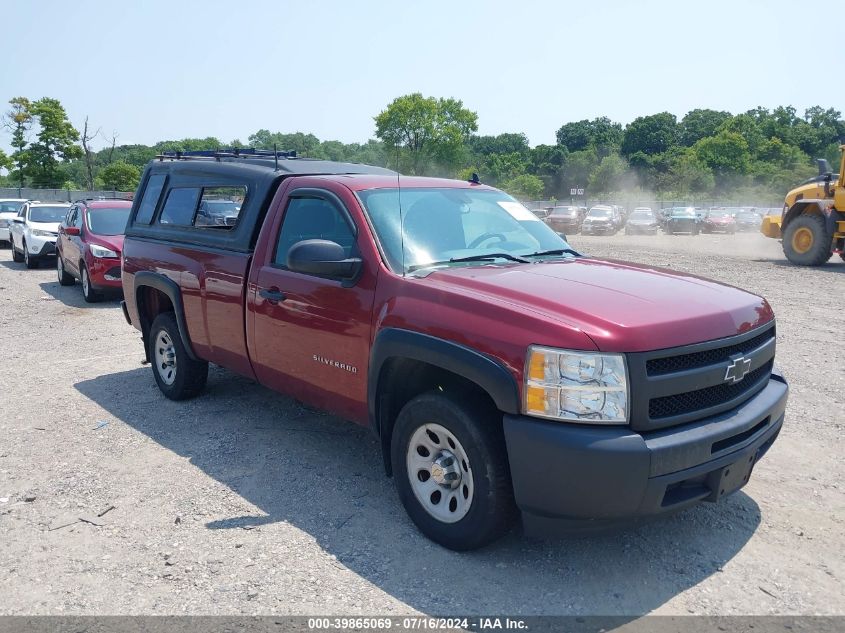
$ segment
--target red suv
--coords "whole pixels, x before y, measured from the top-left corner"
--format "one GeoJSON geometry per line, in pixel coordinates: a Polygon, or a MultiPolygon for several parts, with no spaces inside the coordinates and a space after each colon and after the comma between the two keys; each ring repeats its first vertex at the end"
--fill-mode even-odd
{"type": "Polygon", "coordinates": [[[57,253],[57,271],[59,283],[65,286],[73,285],[76,277],[80,279],[84,298],[88,302],[98,301],[106,291],[122,291],[120,261],[126,223],[132,204],[129,200],[87,200],[74,203],[60,226],[56,245],[57,253]]]}

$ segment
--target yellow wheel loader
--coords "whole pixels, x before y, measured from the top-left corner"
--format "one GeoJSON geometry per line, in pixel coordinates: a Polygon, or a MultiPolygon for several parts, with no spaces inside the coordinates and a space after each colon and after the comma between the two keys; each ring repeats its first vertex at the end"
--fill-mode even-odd
{"type": "Polygon", "coordinates": [[[781,216],[764,216],[760,231],[767,237],[782,239],[782,247],[787,258],[796,265],[817,266],[828,261],[834,252],[845,260],[845,145],[840,145],[841,162],[838,174],[833,173],[827,160],[818,159],[819,175],[805,182],[787,194],[781,216]]]}

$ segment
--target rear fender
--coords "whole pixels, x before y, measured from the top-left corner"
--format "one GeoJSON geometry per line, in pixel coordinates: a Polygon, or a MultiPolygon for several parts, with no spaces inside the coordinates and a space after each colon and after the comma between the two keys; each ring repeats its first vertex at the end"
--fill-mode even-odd
{"type": "Polygon", "coordinates": [[[148,318],[144,309],[142,289],[146,287],[152,288],[161,292],[168,297],[173,307],[181,341],[189,357],[193,360],[201,360],[195,353],[189,336],[185,318],[184,307],[180,289],[177,283],[166,276],[148,271],[142,271],[135,274],[135,299],[141,323],[141,328],[145,344],[145,351],[148,346],[146,345],[152,323],[148,318]]]}

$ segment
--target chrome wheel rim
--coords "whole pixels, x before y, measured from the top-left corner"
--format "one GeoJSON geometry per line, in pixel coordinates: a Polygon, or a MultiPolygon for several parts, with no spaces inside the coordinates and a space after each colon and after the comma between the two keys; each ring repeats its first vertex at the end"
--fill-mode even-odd
{"type": "Polygon", "coordinates": [[[418,427],[412,435],[408,444],[406,461],[409,480],[415,496],[422,507],[434,518],[445,523],[454,523],[464,518],[472,506],[474,491],[474,481],[470,463],[466,452],[453,433],[437,423],[429,423],[418,427]]]}
{"type": "Polygon", "coordinates": [[[156,336],[155,347],[155,357],[156,369],[162,381],[167,385],[172,385],[175,380],[177,367],[176,358],[175,347],[169,334],[165,330],[160,330],[156,336]]]}
{"type": "Polygon", "coordinates": [[[63,265],[61,257],[59,257],[61,256],[57,257],[57,273],[59,281],[63,281],[63,265]]]}
{"type": "Polygon", "coordinates": [[[82,270],[81,279],[83,291],[86,296],[88,296],[90,292],[89,281],[87,271],[84,267],[82,270]]]}

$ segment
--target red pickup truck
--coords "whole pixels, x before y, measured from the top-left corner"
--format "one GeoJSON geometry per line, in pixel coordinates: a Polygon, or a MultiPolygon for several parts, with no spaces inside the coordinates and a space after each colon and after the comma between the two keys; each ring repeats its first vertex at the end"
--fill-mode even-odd
{"type": "Polygon", "coordinates": [[[669,270],[584,257],[511,196],[477,182],[401,176],[381,168],[303,159],[280,153],[233,151],[159,157],[146,168],[128,222],[122,260],[125,316],[142,334],[155,381],[166,396],[176,400],[198,395],[206,385],[208,362],[216,364],[304,402],[370,427],[380,439],[386,468],[411,519],[429,538],[452,549],[474,549],[507,532],[520,513],[526,530],[535,533],[608,527],[678,511],[701,501],[716,501],[742,487],[783,426],[788,387],[775,365],[775,320],[766,299],[735,288],[669,270]]]}

